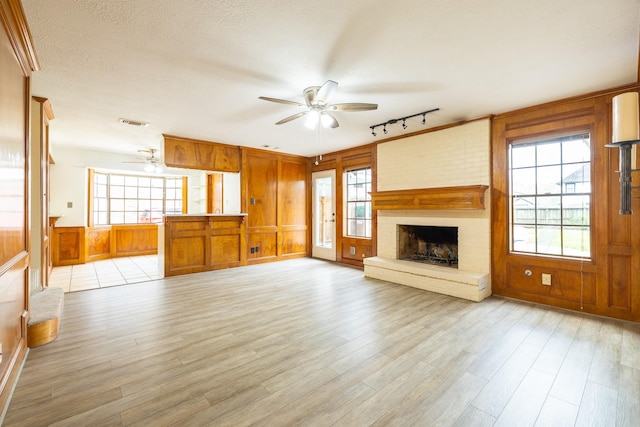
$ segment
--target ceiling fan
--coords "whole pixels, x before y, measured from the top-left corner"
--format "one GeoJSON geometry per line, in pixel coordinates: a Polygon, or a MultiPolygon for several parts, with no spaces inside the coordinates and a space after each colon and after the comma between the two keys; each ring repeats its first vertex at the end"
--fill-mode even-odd
{"type": "Polygon", "coordinates": [[[139,161],[126,161],[122,163],[135,163],[146,164],[144,170],[149,173],[153,172],[160,173],[162,170],[163,164],[160,158],[156,157],[157,149],[150,149],[138,150],[138,152],[143,153],[147,153],[148,157],[139,161]]]}
{"type": "Polygon", "coordinates": [[[303,107],[307,107],[308,109],[285,118],[275,123],[277,125],[284,124],[301,117],[306,116],[305,126],[311,129],[315,129],[320,124],[326,128],[336,128],[340,125],[332,113],[335,112],[350,112],[374,110],[377,109],[378,105],[369,103],[350,103],[330,104],[330,100],[337,89],[338,83],[328,79],[322,86],[312,86],[304,89],[303,94],[305,103],[275,98],[260,96],[259,99],[272,102],[303,107]]]}

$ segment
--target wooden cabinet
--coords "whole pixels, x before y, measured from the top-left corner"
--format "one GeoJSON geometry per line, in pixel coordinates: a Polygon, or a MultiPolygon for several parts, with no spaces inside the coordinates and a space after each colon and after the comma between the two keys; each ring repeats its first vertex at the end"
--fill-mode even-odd
{"type": "Polygon", "coordinates": [[[178,137],[168,135],[164,135],[164,150],[163,157],[165,166],[212,171],[229,172],[240,172],[240,147],[223,144],[178,137]]]}
{"type": "Polygon", "coordinates": [[[245,214],[231,215],[203,215],[185,215],[165,216],[164,225],[159,228],[159,266],[165,277],[235,267],[246,264],[244,236],[245,214]]]}

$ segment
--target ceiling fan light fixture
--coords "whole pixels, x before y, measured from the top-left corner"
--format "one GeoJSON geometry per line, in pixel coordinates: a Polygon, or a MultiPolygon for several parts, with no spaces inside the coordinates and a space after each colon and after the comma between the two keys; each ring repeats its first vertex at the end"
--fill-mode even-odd
{"type": "Polygon", "coordinates": [[[335,120],[332,116],[326,113],[321,113],[320,116],[320,120],[322,124],[323,127],[326,128],[332,127],[333,124],[335,120]]]}
{"type": "Polygon", "coordinates": [[[312,130],[316,128],[320,119],[320,114],[318,110],[312,109],[307,115],[307,117],[305,121],[305,125],[307,128],[312,130]]]}
{"type": "Polygon", "coordinates": [[[311,86],[306,88],[303,92],[305,103],[303,104],[298,102],[275,98],[260,96],[259,99],[272,102],[291,105],[302,106],[306,106],[308,110],[300,112],[285,118],[277,122],[276,125],[284,124],[306,115],[305,127],[313,130],[317,128],[320,122],[326,128],[336,128],[340,126],[337,120],[330,112],[336,111],[343,112],[353,112],[374,110],[378,108],[378,104],[364,103],[347,103],[331,104],[330,101],[337,89],[338,83],[332,80],[328,80],[321,86],[311,86]]]}

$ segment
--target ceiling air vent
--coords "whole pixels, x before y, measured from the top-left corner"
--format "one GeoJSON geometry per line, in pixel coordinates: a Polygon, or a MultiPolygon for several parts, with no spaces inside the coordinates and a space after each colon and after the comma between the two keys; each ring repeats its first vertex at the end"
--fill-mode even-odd
{"type": "Polygon", "coordinates": [[[140,127],[145,127],[149,126],[149,123],[145,122],[138,121],[121,118],[118,121],[123,124],[140,127]]]}

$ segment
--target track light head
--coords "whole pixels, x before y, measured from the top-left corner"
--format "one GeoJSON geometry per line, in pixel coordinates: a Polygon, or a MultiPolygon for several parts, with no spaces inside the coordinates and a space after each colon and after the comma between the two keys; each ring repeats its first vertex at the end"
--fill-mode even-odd
{"type": "Polygon", "coordinates": [[[424,125],[426,124],[426,113],[423,113],[423,118],[421,124],[424,125]]]}
{"type": "Polygon", "coordinates": [[[385,135],[386,133],[387,135],[388,131],[386,128],[386,123],[383,127],[383,131],[385,135]]]}
{"type": "Polygon", "coordinates": [[[375,132],[375,127],[372,126],[371,128],[372,132],[371,132],[374,137],[378,134],[375,132]]]}
{"type": "Polygon", "coordinates": [[[402,125],[403,129],[406,129],[407,127],[406,123],[406,119],[403,119],[403,123],[402,125]]]}

